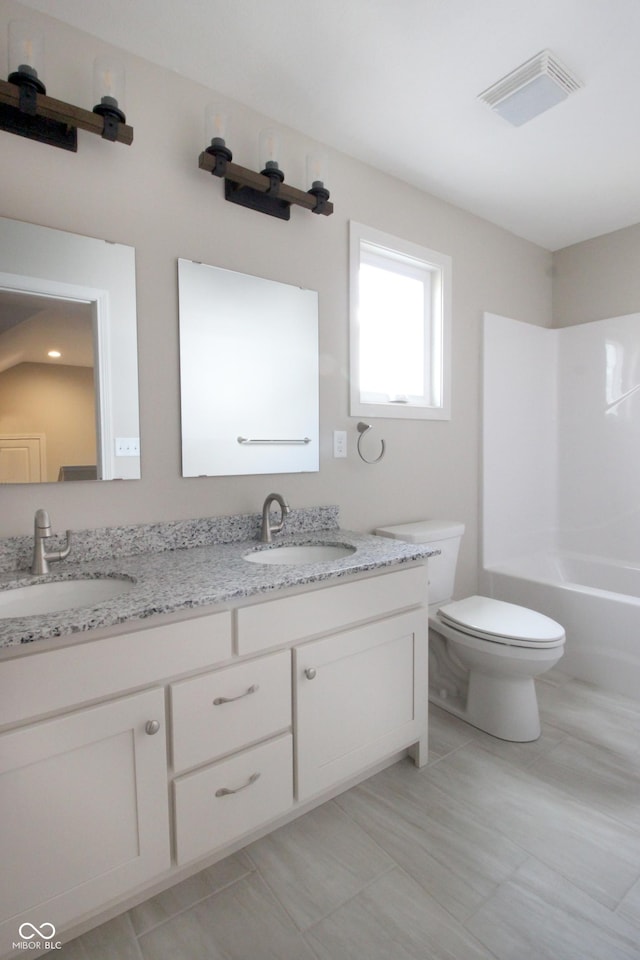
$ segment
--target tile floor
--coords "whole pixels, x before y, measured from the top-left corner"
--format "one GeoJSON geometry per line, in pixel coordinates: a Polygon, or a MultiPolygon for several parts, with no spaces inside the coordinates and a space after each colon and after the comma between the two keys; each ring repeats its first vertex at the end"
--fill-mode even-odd
{"type": "Polygon", "coordinates": [[[640,704],[553,672],[537,685],[544,734],[535,744],[512,744],[492,739],[434,707],[430,712],[430,761],[420,772],[405,760],[167,892],[65,945],[57,955],[62,960],[393,960],[639,960],[640,956],[640,704]]]}

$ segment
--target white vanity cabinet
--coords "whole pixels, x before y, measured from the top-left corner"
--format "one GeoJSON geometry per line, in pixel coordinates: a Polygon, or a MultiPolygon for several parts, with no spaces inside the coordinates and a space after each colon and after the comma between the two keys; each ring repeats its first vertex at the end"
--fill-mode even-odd
{"type": "Polygon", "coordinates": [[[166,772],[164,690],[153,689],[0,734],[0,902],[2,906],[0,941],[3,946],[23,939],[18,932],[22,923],[52,923],[57,929],[149,880],[170,866],[166,772]]]}
{"type": "Polygon", "coordinates": [[[405,749],[411,749],[418,765],[426,761],[427,655],[426,566],[418,564],[245,600],[228,609],[214,608],[183,620],[175,616],[126,632],[122,629],[81,638],[83,642],[36,647],[0,662],[0,958],[8,957],[22,922],[54,925],[64,942],[81,925],[87,925],[171,885],[355,783],[405,749]]]}

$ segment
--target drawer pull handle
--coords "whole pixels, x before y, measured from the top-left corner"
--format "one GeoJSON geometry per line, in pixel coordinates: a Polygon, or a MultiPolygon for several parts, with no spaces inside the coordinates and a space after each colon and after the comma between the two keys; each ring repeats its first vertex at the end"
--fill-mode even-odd
{"type": "Polygon", "coordinates": [[[259,684],[253,684],[245,692],[235,697],[218,697],[213,700],[213,704],[215,706],[233,702],[255,693],[259,690],[259,684]]]}
{"type": "Polygon", "coordinates": [[[157,720],[148,720],[145,726],[145,731],[147,735],[154,735],[158,733],[160,729],[160,722],[157,720]]]}
{"type": "Polygon", "coordinates": [[[219,798],[220,797],[236,794],[250,786],[258,780],[260,776],[260,772],[256,772],[251,775],[246,783],[239,787],[234,789],[228,788],[220,788],[215,793],[215,797],[219,798]]]}
{"type": "Polygon", "coordinates": [[[313,667],[309,667],[304,670],[305,675],[307,679],[311,680],[315,678],[317,674],[317,670],[313,667]]]}

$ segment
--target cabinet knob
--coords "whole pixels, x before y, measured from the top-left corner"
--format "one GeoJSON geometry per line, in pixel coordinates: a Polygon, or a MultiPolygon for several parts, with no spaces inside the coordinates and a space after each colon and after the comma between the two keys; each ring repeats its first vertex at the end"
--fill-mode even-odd
{"type": "Polygon", "coordinates": [[[311,680],[315,678],[317,674],[317,670],[313,667],[309,667],[304,670],[304,673],[307,679],[311,680]]]}
{"type": "Polygon", "coordinates": [[[157,720],[148,720],[145,726],[145,732],[149,735],[154,735],[158,733],[160,729],[161,723],[157,720]]]}

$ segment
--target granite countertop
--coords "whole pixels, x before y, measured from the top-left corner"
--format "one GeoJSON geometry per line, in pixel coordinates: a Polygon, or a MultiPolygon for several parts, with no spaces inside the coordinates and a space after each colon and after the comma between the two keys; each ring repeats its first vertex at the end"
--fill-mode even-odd
{"type": "Polygon", "coordinates": [[[91,606],[38,615],[0,620],[0,648],[9,648],[42,640],[132,622],[162,614],[168,614],[275,592],[280,589],[325,581],[425,558],[437,552],[432,547],[344,530],[337,527],[276,536],[271,546],[261,544],[255,539],[247,539],[127,555],[85,560],[79,563],[65,561],[51,564],[51,573],[36,578],[25,572],[6,572],[0,576],[0,591],[36,583],[71,579],[124,578],[134,583],[127,592],[91,606]],[[242,559],[250,551],[311,543],[347,544],[356,551],[342,558],[315,563],[285,564],[259,564],[242,559]]]}

